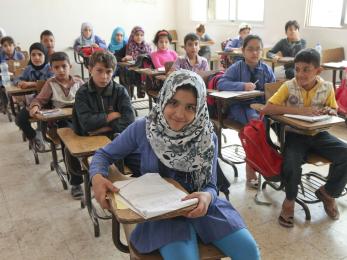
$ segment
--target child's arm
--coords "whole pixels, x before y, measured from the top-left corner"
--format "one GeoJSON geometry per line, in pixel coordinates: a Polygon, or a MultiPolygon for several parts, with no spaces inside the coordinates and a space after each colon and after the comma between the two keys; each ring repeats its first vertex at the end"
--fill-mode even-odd
{"type": "Polygon", "coordinates": [[[160,62],[158,53],[156,52],[152,52],[150,56],[151,56],[151,59],[153,64],[156,69],[162,67],[164,67],[160,62]]]}
{"type": "Polygon", "coordinates": [[[101,47],[99,48],[107,49],[106,42],[98,36],[96,34],[95,36],[95,43],[98,45],[95,47],[101,47]]]}
{"type": "Polygon", "coordinates": [[[42,107],[43,106],[47,104],[51,99],[52,95],[52,89],[50,84],[49,82],[51,81],[46,81],[39,94],[34,98],[30,104],[30,114],[34,114],[39,111],[42,107]]]}
{"type": "Polygon", "coordinates": [[[240,67],[242,66],[236,65],[232,65],[227,69],[225,73],[219,80],[217,84],[217,86],[218,90],[223,91],[238,91],[251,90],[255,88],[255,84],[251,83],[240,82],[238,77],[240,74],[240,67]]]}
{"type": "Polygon", "coordinates": [[[274,59],[278,59],[281,57],[277,55],[277,53],[282,51],[283,50],[283,46],[285,39],[283,39],[281,40],[275,44],[276,45],[272,47],[272,49],[267,52],[267,57],[270,58],[274,59]]]}

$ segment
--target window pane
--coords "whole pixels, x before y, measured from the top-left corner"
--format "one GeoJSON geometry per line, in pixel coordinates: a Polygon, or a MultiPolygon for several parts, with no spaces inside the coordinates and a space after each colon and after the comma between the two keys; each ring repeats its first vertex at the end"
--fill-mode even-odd
{"type": "Polygon", "coordinates": [[[207,0],[191,0],[191,19],[194,21],[206,21],[207,15],[207,0]]]}
{"type": "Polygon", "coordinates": [[[263,21],[264,9],[264,0],[239,0],[237,9],[238,11],[238,20],[245,21],[263,21]]]}
{"type": "Polygon", "coordinates": [[[236,19],[236,0],[231,0],[229,1],[230,3],[229,16],[229,20],[235,21],[236,19]]]}
{"type": "Polygon", "coordinates": [[[310,26],[331,27],[340,27],[343,4],[343,0],[328,0],[330,1],[322,0],[311,0],[311,7],[310,26]]]}
{"type": "Polygon", "coordinates": [[[229,20],[229,0],[216,0],[216,9],[215,7],[216,13],[216,20],[229,20]]]}

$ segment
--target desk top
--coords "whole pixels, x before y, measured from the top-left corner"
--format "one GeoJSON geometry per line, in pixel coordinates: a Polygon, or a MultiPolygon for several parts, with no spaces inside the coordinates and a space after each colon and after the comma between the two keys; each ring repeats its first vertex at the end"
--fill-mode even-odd
{"type": "Polygon", "coordinates": [[[120,61],[122,62],[117,62],[117,66],[118,65],[121,67],[134,66],[135,65],[135,61],[120,61]]]}
{"type": "MultiPolygon", "coordinates": [[[[52,114],[43,114],[39,113],[35,114],[34,118],[38,119],[38,120],[47,122],[52,121],[54,121],[67,118],[71,118],[72,116],[72,108],[70,107],[68,108],[64,108],[58,109],[60,110],[55,113],[54,111],[52,114]]],[[[45,111],[44,109],[43,111],[45,111]]]]}
{"type": "Polygon", "coordinates": [[[156,69],[147,68],[143,68],[131,67],[133,68],[129,68],[129,70],[132,70],[140,74],[146,75],[149,76],[153,76],[164,75],[166,74],[165,70],[161,71],[159,71],[156,69]]]}
{"type": "Polygon", "coordinates": [[[294,63],[294,57],[282,57],[280,58],[276,61],[275,59],[269,58],[262,58],[262,60],[267,62],[271,62],[275,64],[289,64],[294,63]]]}
{"type": "Polygon", "coordinates": [[[216,98],[223,99],[235,99],[242,100],[254,98],[265,95],[264,94],[264,92],[256,90],[252,90],[254,91],[208,91],[208,95],[216,98]]]}
{"type": "Polygon", "coordinates": [[[73,156],[78,157],[85,157],[93,155],[96,151],[112,141],[106,136],[80,136],[74,133],[74,131],[70,128],[57,128],[57,132],[60,138],[64,144],[68,149],[73,156]]]}
{"type": "Polygon", "coordinates": [[[7,93],[7,94],[11,95],[18,94],[23,94],[21,95],[29,94],[35,92],[37,92],[37,88],[35,87],[34,87],[23,89],[13,85],[9,87],[6,87],[5,89],[7,93]]]}
{"type": "Polygon", "coordinates": [[[346,68],[347,66],[347,61],[342,61],[340,62],[333,62],[323,63],[322,66],[324,69],[333,69],[342,70],[346,68]]]}
{"type": "Polygon", "coordinates": [[[217,54],[220,55],[237,56],[243,56],[243,54],[241,50],[234,50],[230,51],[216,51],[217,54]]]}

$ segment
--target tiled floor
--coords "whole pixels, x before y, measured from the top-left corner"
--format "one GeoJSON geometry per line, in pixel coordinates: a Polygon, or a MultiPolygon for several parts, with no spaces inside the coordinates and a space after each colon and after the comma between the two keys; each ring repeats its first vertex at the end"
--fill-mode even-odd
{"type": "MultiPolygon", "coordinates": [[[[28,144],[22,141],[20,132],[14,123],[8,122],[7,117],[1,114],[0,119],[0,247],[0,259],[116,259],[129,259],[128,255],[118,252],[111,241],[111,221],[100,221],[101,233],[100,238],[94,238],[92,225],[89,219],[86,209],[81,210],[79,202],[71,199],[68,191],[64,191],[58,178],[49,168],[50,154],[40,154],[40,165],[35,165],[32,154],[28,149],[28,144]]],[[[332,221],[325,215],[322,204],[309,205],[312,215],[312,219],[309,223],[305,221],[304,214],[300,207],[296,206],[295,225],[294,229],[285,229],[277,224],[277,220],[284,194],[267,189],[262,198],[274,203],[270,206],[259,206],[254,203],[253,198],[256,192],[246,188],[243,168],[241,164],[239,178],[235,181],[231,168],[226,167],[228,176],[232,182],[231,189],[231,202],[241,213],[258,243],[261,249],[262,259],[268,260],[287,259],[347,259],[347,196],[339,199],[338,204],[341,214],[340,220],[332,221]]],[[[347,130],[344,124],[333,129],[338,136],[347,139],[347,130]]],[[[228,134],[229,140],[236,139],[235,135],[228,134]]]]}

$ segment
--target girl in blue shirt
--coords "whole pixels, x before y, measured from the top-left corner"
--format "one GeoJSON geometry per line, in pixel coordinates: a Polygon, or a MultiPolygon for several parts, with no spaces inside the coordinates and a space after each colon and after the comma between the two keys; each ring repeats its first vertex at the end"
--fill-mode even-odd
{"type": "MultiPolygon", "coordinates": [[[[261,38],[255,35],[250,35],[245,38],[242,49],[244,60],[241,60],[235,63],[227,69],[225,73],[220,79],[217,84],[218,89],[222,91],[248,91],[257,90],[264,91],[265,83],[275,82],[275,76],[271,68],[260,60],[262,52],[263,44],[261,38]]],[[[228,111],[228,118],[239,122],[244,125],[253,119],[257,119],[259,116],[258,112],[251,108],[249,104],[256,103],[264,103],[265,101],[263,97],[259,97],[251,100],[236,102],[229,106],[228,111]]],[[[257,177],[254,171],[246,163],[246,171],[247,185],[254,188],[257,188],[257,177]]]]}
{"type": "Polygon", "coordinates": [[[90,169],[90,174],[96,199],[105,208],[110,208],[105,199],[107,191],[119,191],[106,178],[110,164],[138,149],[141,154],[141,174],[156,172],[164,177],[171,178],[180,183],[190,193],[184,199],[197,198],[199,202],[197,207],[184,216],[171,219],[145,222],[137,225],[130,239],[133,246],[141,253],[148,253],[158,249],[164,259],[194,260],[199,258],[197,243],[197,236],[201,239],[203,243],[212,243],[233,260],[249,260],[259,259],[259,251],[255,241],[250,233],[246,228],[242,218],[229,202],[218,197],[216,188],[217,140],[213,127],[209,119],[207,106],[205,101],[206,95],[206,89],[202,78],[192,71],[180,70],[172,73],[166,80],[160,92],[158,105],[153,108],[148,117],[137,120],[126,129],[108,145],[97,151],[93,158],[90,169]]]}

